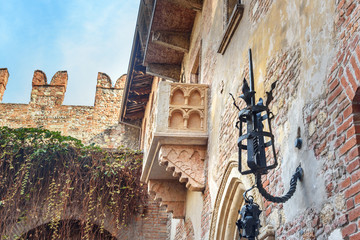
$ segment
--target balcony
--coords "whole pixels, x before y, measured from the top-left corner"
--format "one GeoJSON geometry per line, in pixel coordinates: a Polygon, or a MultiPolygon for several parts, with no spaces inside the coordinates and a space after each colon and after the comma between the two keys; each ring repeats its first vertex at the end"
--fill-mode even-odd
{"type": "Polygon", "coordinates": [[[202,191],[204,188],[204,161],[206,153],[206,148],[208,136],[207,131],[207,98],[208,86],[199,84],[188,84],[160,81],[153,98],[151,110],[145,126],[146,131],[144,137],[144,159],[142,181],[148,183],[149,187],[149,191],[155,194],[155,198],[163,199],[163,203],[168,206],[169,211],[176,209],[177,213],[175,214],[179,219],[182,216],[179,205],[183,204],[183,200],[174,202],[164,201],[164,199],[172,199],[167,196],[173,195],[171,189],[187,188],[192,191],[202,191]],[[161,189],[161,186],[166,186],[167,190],[161,189]]]}

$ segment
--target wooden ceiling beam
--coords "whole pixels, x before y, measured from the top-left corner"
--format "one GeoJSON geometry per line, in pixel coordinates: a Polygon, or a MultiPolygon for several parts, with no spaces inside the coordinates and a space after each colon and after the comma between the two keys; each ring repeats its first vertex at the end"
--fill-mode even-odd
{"type": "Polygon", "coordinates": [[[133,120],[135,119],[139,119],[143,117],[144,115],[144,111],[138,111],[140,112],[131,113],[127,113],[125,117],[127,119],[133,120]]]}
{"type": "Polygon", "coordinates": [[[178,82],[180,79],[181,70],[181,66],[180,65],[170,64],[163,64],[149,63],[146,69],[147,74],[154,76],[161,77],[159,78],[164,78],[178,82]]]}
{"type": "Polygon", "coordinates": [[[181,32],[158,31],[153,33],[152,38],[152,42],[184,53],[188,53],[190,44],[190,35],[189,33],[181,32]]]}
{"type": "Polygon", "coordinates": [[[165,1],[173,3],[189,9],[191,9],[195,11],[200,11],[202,10],[203,0],[165,0],[165,1]]]}
{"type": "Polygon", "coordinates": [[[144,87],[142,88],[138,88],[130,90],[130,93],[133,93],[139,95],[146,95],[151,93],[151,87],[144,87]]]}

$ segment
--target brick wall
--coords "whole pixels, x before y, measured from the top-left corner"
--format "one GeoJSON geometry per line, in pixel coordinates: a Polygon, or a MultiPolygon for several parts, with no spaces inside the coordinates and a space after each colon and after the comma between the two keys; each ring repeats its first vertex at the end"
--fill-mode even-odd
{"type": "MultiPolygon", "coordinates": [[[[66,90],[68,78],[66,71],[60,71],[56,73],[48,85],[46,75],[42,71],[36,70],[34,74],[32,82],[32,90],[29,104],[8,104],[0,103],[0,126],[8,126],[13,128],[26,127],[43,127],[50,130],[59,131],[64,135],[69,135],[79,139],[86,143],[95,143],[102,147],[111,148],[116,148],[123,145],[135,149],[139,149],[139,129],[128,124],[119,123],[119,116],[124,84],[126,77],[124,76],[118,79],[113,87],[111,81],[107,74],[99,73],[98,76],[96,90],[95,102],[94,106],[74,106],[62,105],[66,90]]],[[[3,95],[9,75],[7,69],[0,69],[0,96],[4,96],[3,95]]]]}
{"type": "MultiPolygon", "coordinates": [[[[286,219],[288,215],[283,204],[276,204],[263,200],[264,218],[266,223],[275,225],[276,231],[276,239],[338,239],[339,233],[345,239],[360,239],[360,126],[360,33],[359,29],[360,9],[360,2],[353,0],[337,0],[334,15],[334,34],[328,33],[331,37],[331,45],[337,50],[331,65],[326,67],[326,71],[315,70],[326,74],[321,76],[316,80],[321,81],[325,80],[323,85],[313,83],[317,86],[324,86],[324,91],[320,90],[316,92],[317,96],[311,101],[304,99],[305,104],[299,112],[298,116],[305,127],[301,131],[301,136],[306,144],[306,148],[315,156],[314,163],[307,162],[321,167],[312,181],[325,181],[325,201],[320,207],[307,205],[306,209],[294,218],[286,219]]],[[[270,106],[270,110],[274,112],[273,131],[276,137],[276,151],[281,165],[274,171],[270,171],[268,175],[263,177],[264,186],[271,194],[279,196],[288,190],[288,183],[283,178],[287,162],[283,162],[284,148],[280,143],[285,140],[287,145],[292,145],[294,139],[286,139],[289,128],[289,115],[294,102],[300,91],[315,92],[310,89],[303,89],[299,83],[307,81],[302,77],[308,77],[303,71],[310,71],[302,62],[309,63],[306,54],[307,49],[311,44],[307,45],[300,41],[282,45],[281,50],[263,60],[266,64],[266,72],[261,72],[261,83],[267,91],[272,83],[277,80],[274,99],[270,106]]],[[[218,125],[219,131],[219,138],[218,145],[219,157],[214,164],[214,179],[218,186],[223,174],[223,170],[228,160],[237,150],[237,133],[234,127],[238,113],[232,104],[232,99],[219,95],[223,93],[221,88],[213,88],[212,95],[222,100],[221,117],[218,125]]],[[[270,8],[273,14],[278,13],[270,7],[274,1],[260,1],[252,0],[249,7],[249,20],[254,26],[252,30],[261,25],[261,18],[267,19],[266,15],[270,8]]],[[[215,86],[221,86],[220,82],[211,81],[211,75],[219,76],[214,73],[217,67],[209,67],[210,63],[215,61],[210,50],[204,52],[205,58],[203,67],[206,77],[204,81],[208,81],[215,86]]],[[[244,68],[240,70],[236,78],[239,82],[244,76],[248,79],[247,75],[248,69],[244,68]]],[[[241,93],[240,87],[234,85],[230,92],[238,97],[241,93]]],[[[297,209],[296,200],[290,204],[293,208],[297,209]]],[[[231,78],[224,72],[224,82],[231,78]]],[[[304,14],[304,9],[296,9],[300,14],[304,14]]],[[[246,60],[242,59],[241,64],[246,66],[246,60]]],[[[303,3],[299,8],[306,8],[303,3]]],[[[271,27],[269,22],[269,31],[273,31],[271,27]]],[[[308,178],[310,173],[305,173],[308,178]]]]}
{"type": "Polygon", "coordinates": [[[176,227],[176,232],[174,240],[195,240],[194,235],[194,229],[191,220],[188,218],[184,219],[186,220],[180,220],[180,221],[176,227]]]}
{"type": "MultiPolygon", "coordinates": [[[[360,212],[360,165],[359,136],[360,96],[359,92],[360,74],[360,34],[358,26],[360,15],[360,3],[356,1],[337,1],[335,26],[337,54],[329,71],[325,95],[320,96],[316,101],[305,106],[303,110],[303,120],[306,124],[305,133],[309,146],[313,151],[317,161],[321,163],[321,171],[317,175],[325,179],[327,200],[320,211],[309,207],[301,216],[290,222],[281,221],[276,233],[278,239],[327,239],[338,228],[341,232],[343,238],[353,240],[360,239],[360,224],[359,220],[360,212]]],[[[268,174],[268,179],[264,178],[266,188],[273,194],[280,195],[284,190],[279,169],[268,174]]],[[[271,107],[276,110],[275,126],[282,126],[286,118],[287,105],[285,100],[282,104],[282,99],[278,96],[271,107]]],[[[300,71],[296,69],[291,71],[293,75],[286,71],[279,76],[288,75],[286,83],[279,82],[280,87],[285,88],[280,91],[283,95],[296,91],[296,74],[300,71]]],[[[266,216],[276,210],[283,211],[283,205],[265,202],[266,216]]],[[[269,68],[276,65],[270,61],[269,68]]],[[[280,65],[277,69],[283,69],[280,65]]],[[[268,71],[267,80],[270,76],[268,71]]],[[[293,63],[297,61],[289,61],[293,63]]]]}
{"type": "Polygon", "coordinates": [[[273,2],[273,0],[252,0],[250,4],[249,11],[250,20],[252,23],[256,23],[261,17],[262,16],[266,15],[270,7],[273,2]]]}
{"type": "Polygon", "coordinates": [[[163,240],[168,239],[169,233],[167,227],[169,220],[168,215],[165,207],[160,207],[158,202],[153,201],[149,200],[146,207],[146,211],[143,216],[136,216],[133,221],[129,225],[129,227],[127,227],[118,235],[118,239],[124,240],[128,239],[129,240],[137,239],[140,240],[163,240]]]}
{"type": "Polygon", "coordinates": [[[208,159],[206,159],[205,166],[205,180],[206,178],[205,184],[205,188],[203,192],[203,205],[201,221],[201,239],[207,239],[208,233],[210,229],[211,217],[212,217],[211,204],[211,198],[208,181],[209,181],[208,166],[208,159]]]}
{"type": "Polygon", "coordinates": [[[360,79],[360,32],[359,28],[360,10],[360,5],[359,1],[353,0],[343,1],[337,1],[335,26],[338,42],[338,51],[328,78],[328,92],[326,100],[328,112],[331,113],[331,123],[328,129],[332,130],[331,132],[336,141],[334,145],[335,155],[335,165],[326,166],[332,174],[328,176],[328,183],[327,190],[344,196],[346,203],[345,209],[335,216],[341,223],[343,237],[351,240],[360,239],[360,224],[359,220],[360,214],[360,168],[359,148],[360,140],[358,136],[359,132],[359,103],[360,97],[359,93],[360,79]],[[339,176],[342,172],[343,176],[339,176]]]}
{"type": "MultiPolygon", "coordinates": [[[[127,123],[119,123],[119,117],[121,101],[126,76],[121,76],[113,87],[110,78],[105,74],[99,72],[98,76],[96,90],[95,102],[94,106],[68,106],[62,105],[65,95],[68,77],[66,71],[61,71],[56,73],[48,85],[46,75],[42,71],[36,70],[34,74],[32,85],[31,98],[29,104],[5,104],[0,102],[0,126],[7,126],[12,128],[29,127],[41,127],[55,131],[59,131],[64,135],[68,135],[79,139],[88,144],[93,143],[106,148],[115,148],[123,146],[135,149],[139,149],[139,140],[140,128],[127,123]]],[[[112,229],[111,233],[119,239],[151,239],[155,240],[164,239],[168,239],[169,233],[168,229],[169,217],[164,208],[159,206],[158,202],[149,200],[147,204],[143,215],[135,216],[133,220],[128,226],[118,230],[113,227],[114,223],[110,222],[108,227],[112,229]]],[[[29,221],[21,225],[13,226],[6,226],[10,229],[15,229],[14,234],[20,235],[40,225],[48,222],[45,218],[41,224],[41,219],[29,217],[29,221]]],[[[0,69],[0,101],[4,93],[9,76],[7,69],[0,69]]],[[[74,210],[71,214],[82,209],[81,206],[74,206],[74,210]]]]}

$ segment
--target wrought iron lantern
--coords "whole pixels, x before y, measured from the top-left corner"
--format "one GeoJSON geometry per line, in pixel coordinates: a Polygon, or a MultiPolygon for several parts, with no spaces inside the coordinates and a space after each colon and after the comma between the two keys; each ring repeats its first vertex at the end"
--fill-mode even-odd
{"type": "Polygon", "coordinates": [[[273,97],[272,93],[276,85],[275,81],[271,86],[271,90],[266,92],[267,96],[265,104],[262,98],[255,104],[255,98],[254,81],[251,49],[249,49],[249,67],[250,87],[245,78],[242,89],[243,94],[240,96],[246,103],[246,107],[240,110],[233,96],[234,104],[239,111],[238,119],[236,126],[239,130],[238,146],[239,150],[239,161],[238,165],[239,171],[242,175],[254,174],[256,179],[256,185],[249,189],[244,193],[245,205],[239,212],[241,217],[236,223],[239,230],[240,238],[244,237],[250,240],[254,239],[259,234],[260,222],[259,218],[261,211],[258,204],[255,204],[253,196],[247,196],[249,191],[256,187],[264,198],[269,201],[279,203],[285,202],[291,198],[296,189],[297,180],[302,180],[303,176],[303,170],[300,165],[296,170],[295,174],[291,178],[289,191],[283,197],[276,197],[271,195],[263,188],[261,180],[261,175],[267,174],[269,170],[276,168],[278,164],[276,154],[274,143],[274,136],[271,129],[271,122],[273,115],[269,109],[268,105],[272,101],[273,97]],[[244,157],[243,151],[247,153],[247,157],[244,157]],[[273,156],[267,160],[267,155],[273,156]]]}

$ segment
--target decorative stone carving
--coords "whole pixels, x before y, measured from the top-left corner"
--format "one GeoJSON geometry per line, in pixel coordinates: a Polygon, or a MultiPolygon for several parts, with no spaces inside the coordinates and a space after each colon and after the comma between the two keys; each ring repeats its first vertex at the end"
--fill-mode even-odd
{"type": "Polygon", "coordinates": [[[169,128],[172,129],[182,130],[199,131],[206,131],[206,111],[207,93],[206,95],[207,85],[191,84],[184,84],[172,83],[171,86],[170,100],[169,115],[169,128]]]}
{"type": "Polygon", "coordinates": [[[159,81],[153,92],[153,96],[151,101],[152,107],[148,109],[147,118],[145,123],[147,127],[143,137],[144,145],[144,161],[141,181],[145,182],[149,184],[149,191],[155,194],[157,199],[162,199],[162,204],[167,206],[167,211],[173,212],[174,218],[184,218],[184,204],[187,190],[194,191],[202,191],[205,185],[204,168],[204,161],[206,154],[206,149],[208,136],[207,131],[207,98],[208,86],[203,84],[195,84],[173,83],[166,81],[159,81]]]}
{"type": "Polygon", "coordinates": [[[166,166],[166,170],[172,172],[174,177],[178,177],[181,183],[186,183],[186,187],[190,190],[195,191],[203,191],[205,182],[204,171],[204,162],[206,151],[206,146],[198,146],[176,145],[162,145],[159,153],[159,161],[160,165],[166,166]]]}
{"type": "Polygon", "coordinates": [[[160,206],[166,206],[166,212],[173,212],[173,218],[178,219],[184,219],[185,215],[186,188],[180,183],[176,180],[163,180],[153,179],[148,181],[148,193],[155,195],[155,200],[160,201],[160,206]]]}

